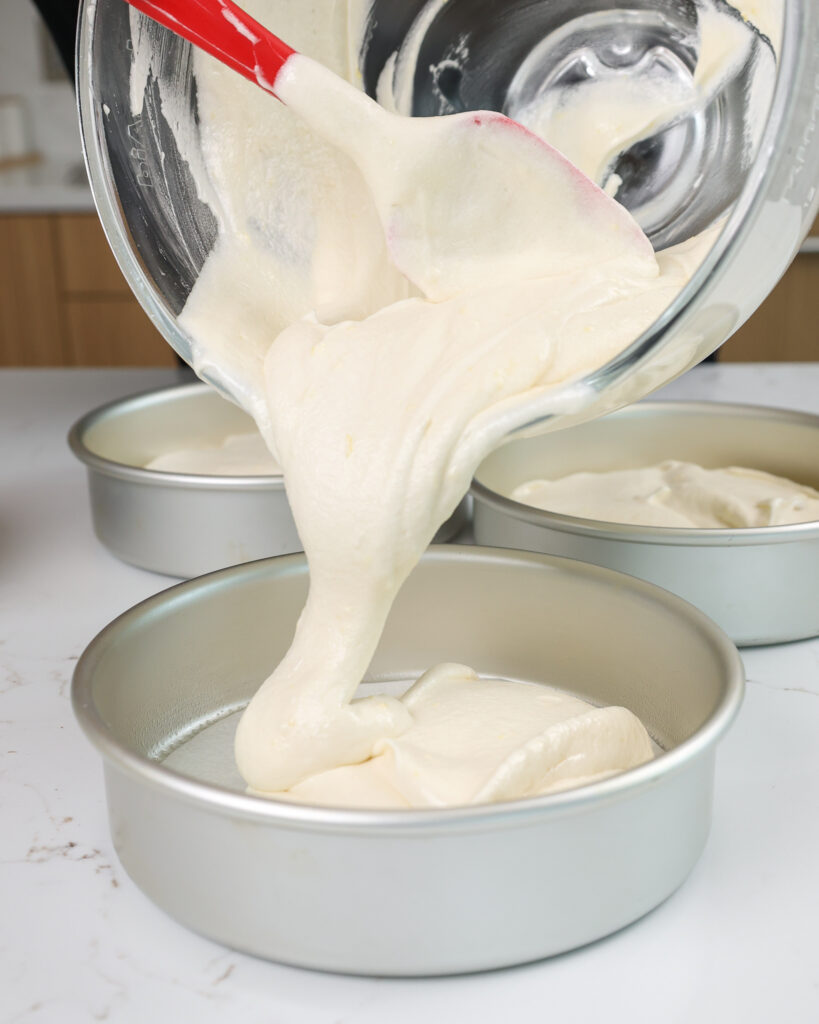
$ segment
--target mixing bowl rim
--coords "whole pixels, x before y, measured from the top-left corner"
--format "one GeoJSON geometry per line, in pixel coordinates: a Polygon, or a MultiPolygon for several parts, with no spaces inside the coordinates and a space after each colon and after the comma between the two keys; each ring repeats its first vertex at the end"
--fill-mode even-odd
{"type": "Polygon", "coordinates": [[[421,564],[456,560],[501,565],[545,566],[549,571],[567,572],[618,585],[661,604],[682,619],[712,647],[722,667],[723,692],[713,712],[697,730],[672,749],[645,764],[596,783],[566,791],[500,803],[445,808],[384,811],[319,807],[256,796],[203,782],[175,773],[158,761],[134,752],[113,736],[93,703],[93,679],[98,661],[122,631],[166,605],[182,601],[195,592],[234,585],[253,576],[307,571],[304,553],[276,556],[234,566],[177,584],[141,602],[117,617],[90,642],[75,667],[71,692],[73,711],[84,732],[109,765],[142,783],[200,807],[267,824],[315,831],[409,833],[450,828],[484,829],[498,825],[524,825],[547,816],[563,816],[622,799],[685,767],[714,746],[737,716],[744,692],[744,669],[738,650],[723,631],[706,615],[682,599],[654,585],[616,571],[562,557],[497,548],[433,545],[422,557],[421,564]]]}
{"type": "MultiPolygon", "coordinates": [[[[111,175],[105,173],[106,161],[94,129],[95,111],[93,104],[91,60],[93,35],[99,8],[96,0],[82,0],[78,21],[75,70],[77,86],[76,98],[85,163],[92,194],[105,234],[119,266],[146,313],[165,339],[176,338],[190,354],[194,351],[194,341],[169,312],[157,293],[128,239],[129,230],[111,185],[111,175]]],[[[740,243],[765,201],[763,184],[775,174],[775,160],[755,163],[739,196],[729,209],[709,251],[690,279],[656,320],[618,354],[574,382],[592,393],[598,393],[641,364],[648,355],[667,346],[662,337],[683,315],[700,292],[701,287],[740,243]]],[[[764,129],[760,138],[759,151],[775,152],[772,126],[791,114],[794,101],[791,87],[797,61],[782,64],[782,55],[797,51],[798,25],[791,12],[783,7],[782,52],[777,55],[777,75],[764,129]]],[[[526,430],[553,417],[553,412],[531,419],[521,430],[526,430]]],[[[818,190],[811,204],[819,210],[818,190]]],[[[805,221],[805,233],[809,229],[809,220],[805,221]]]]}
{"type": "MultiPolygon", "coordinates": [[[[720,221],[715,221],[713,228],[719,228],[713,243],[700,264],[680,291],[655,320],[633,341],[604,364],[578,379],[576,383],[599,393],[637,367],[653,352],[668,347],[661,339],[681,318],[709,278],[715,275],[733,250],[739,247],[766,201],[764,184],[775,176],[775,159],[753,163],[740,194],[720,221]]],[[[777,73],[764,127],[759,142],[758,151],[774,154],[778,151],[773,127],[792,116],[795,98],[792,86],[798,61],[792,60],[783,64],[783,55],[790,56],[802,51],[797,47],[799,27],[790,5],[783,5],[780,52],[775,54],[777,73]]],[[[814,190],[810,204],[814,217],[819,209],[819,190],[814,190]]],[[[805,217],[802,238],[809,232],[813,216],[805,217]]],[[[531,431],[541,419],[537,417],[518,432],[531,431]]],[[[661,383],[668,383],[688,367],[683,365],[679,371],[661,383]]],[[[798,242],[791,256],[798,252],[798,242]]],[[[542,419],[550,418],[548,412],[542,419]]]]}
{"type": "Polygon", "coordinates": [[[117,415],[158,405],[193,392],[207,392],[226,400],[205,382],[197,381],[150,389],[108,402],[86,413],[73,424],[67,435],[68,446],[77,459],[96,472],[141,485],[222,491],[284,491],[283,475],[222,475],[185,473],[151,469],[122,462],[100,455],[89,446],[86,435],[92,428],[117,415]]]}
{"type": "MultiPolygon", "coordinates": [[[[673,546],[736,546],[805,541],[819,538],[819,521],[746,528],[707,528],[634,525],[579,517],[538,508],[515,500],[493,489],[479,479],[480,465],[471,483],[470,493],[475,501],[489,506],[512,518],[548,529],[616,542],[627,542],[673,546]]],[[[613,417],[627,419],[694,412],[717,413],[728,416],[759,418],[799,423],[817,430],[819,441],[819,415],[782,408],[741,403],[675,400],[643,401],[617,410],[597,422],[613,417]]],[[[524,443],[525,439],[513,438],[508,443],[524,443]]]]}

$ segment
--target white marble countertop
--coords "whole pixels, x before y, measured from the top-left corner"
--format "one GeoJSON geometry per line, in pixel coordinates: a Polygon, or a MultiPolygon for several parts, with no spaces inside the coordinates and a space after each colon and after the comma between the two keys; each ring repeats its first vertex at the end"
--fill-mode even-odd
{"type": "MultiPolygon", "coordinates": [[[[458,978],[400,980],[341,977],[285,968],[232,952],[186,931],[153,906],[123,873],[108,834],[100,761],[73,721],[69,701],[70,676],[76,659],[93,635],[120,612],[173,581],[120,563],[96,542],[91,530],[84,472],[66,449],[65,433],[76,418],[101,402],[175,380],[174,370],[5,370],[0,376],[0,689],[0,1023],[77,1024],[106,1020],[115,1024],[240,1022],[244,1024],[483,1024],[508,1019],[566,1024],[662,1021],[666,1024],[814,1024],[819,1018],[819,640],[744,651],[749,684],[743,711],[719,751],[713,830],[704,855],[685,886],[648,917],[606,940],[557,958],[516,969],[458,978]]],[[[666,390],[665,395],[777,405],[819,412],[818,365],[702,366],[666,390]]]]}

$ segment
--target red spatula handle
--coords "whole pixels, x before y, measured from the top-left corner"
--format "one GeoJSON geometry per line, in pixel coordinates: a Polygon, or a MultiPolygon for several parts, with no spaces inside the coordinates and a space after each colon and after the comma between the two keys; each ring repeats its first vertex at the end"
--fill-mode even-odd
{"type": "Polygon", "coordinates": [[[126,0],[134,7],[169,29],[207,52],[274,95],[276,77],[288,58],[296,52],[230,0],[126,0]]]}

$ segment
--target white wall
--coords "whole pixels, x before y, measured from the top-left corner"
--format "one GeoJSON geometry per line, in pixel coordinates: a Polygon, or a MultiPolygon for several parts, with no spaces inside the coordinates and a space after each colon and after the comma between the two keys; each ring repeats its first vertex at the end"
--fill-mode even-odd
{"type": "Polygon", "coordinates": [[[45,157],[61,161],[81,161],[81,151],[79,131],[72,87],[67,78],[58,82],[47,80],[38,30],[43,21],[31,0],[0,0],[0,95],[23,95],[29,120],[29,128],[34,148],[45,157]]]}

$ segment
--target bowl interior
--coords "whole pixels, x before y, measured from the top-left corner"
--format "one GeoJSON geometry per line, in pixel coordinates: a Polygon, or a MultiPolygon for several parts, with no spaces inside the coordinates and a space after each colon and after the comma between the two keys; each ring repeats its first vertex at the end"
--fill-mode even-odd
{"type": "MultiPolygon", "coordinates": [[[[819,16],[810,0],[792,0],[788,7],[773,97],[767,118],[770,87],[750,90],[745,72],[760,59],[770,64],[769,42],[756,36],[747,68],[702,113],[628,149],[616,165],[623,200],[659,244],[711,221],[717,212],[728,214],[726,225],[704,265],[658,321],[619,356],[588,376],[587,406],[574,415],[585,418],[636,400],[701,360],[743,322],[778,280],[811,222],[819,199],[814,177],[819,160],[819,133],[805,134],[804,125],[813,101],[816,53],[812,43],[819,16]],[[751,140],[741,127],[753,110],[751,140]]],[[[158,329],[189,364],[195,362],[195,341],[177,320],[218,236],[218,209],[203,162],[196,83],[189,46],[116,0],[82,0],[77,70],[80,117],[90,181],[104,229],[127,280],[158,329]]],[[[372,92],[396,46],[419,46],[413,113],[422,114],[489,105],[516,115],[517,102],[586,66],[577,56],[591,44],[607,47],[616,26],[619,58],[602,62],[629,74],[656,45],[672,54],[678,73],[690,79],[693,4],[658,0],[582,0],[523,0],[501,4],[464,0],[424,5],[423,0],[373,0],[361,61],[364,86],[372,92]],[[418,14],[424,39],[409,31],[418,14]]],[[[251,410],[262,400],[247,366],[255,364],[256,352],[230,366],[202,368],[202,377],[251,410]]],[[[533,406],[531,430],[549,429],[555,417],[550,407],[533,406]]]]}
{"type": "MultiPolygon", "coordinates": [[[[672,750],[738,701],[742,675],[736,651],[724,635],[699,612],[663,591],[614,572],[549,556],[440,546],[428,551],[399,594],[366,679],[370,683],[413,678],[440,661],[464,662],[483,674],[554,685],[599,704],[623,705],[638,715],[662,749],[672,750]]],[[[242,707],[284,654],[307,592],[307,570],[302,556],[290,556],[239,566],[176,587],[127,612],[94,641],[76,669],[74,699],[80,719],[99,745],[157,761],[242,707]]],[[[186,770],[201,780],[237,790],[241,786],[232,764],[232,728],[228,728],[210,751],[186,770]]]]}
{"type": "Polygon", "coordinates": [[[474,480],[496,493],[507,496],[521,483],[536,478],[556,479],[580,471],[596,472],[644,467],[669,459],[694,462],[711,469],[734,465],[763,470],[819,489],[819,417],[773,409],[711,403],[647,402],[564,431],[512,441],[491,454],[478,469],[474,480]]]}
{"type": "Polygon", "coordinates": [[[177,449],[218,446],[231,434],[256,433],[257,428],[251,416],[204,384],[194,383],[147,393],[115,403],[96,413],[92,413],[82,433],[82,442],[91,453],[121,464],[140,467],[155,457],[177,449]]]}

